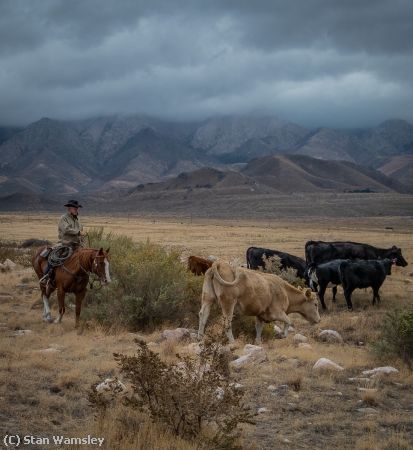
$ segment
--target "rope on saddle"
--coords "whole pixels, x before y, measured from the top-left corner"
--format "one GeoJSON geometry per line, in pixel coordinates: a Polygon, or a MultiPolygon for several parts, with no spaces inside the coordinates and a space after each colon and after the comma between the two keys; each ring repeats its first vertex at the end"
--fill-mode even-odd
{"type": "Polygon", "coordinates": [[[72,256],[73,252],[73,247],[69,246],[62,245],[52,249],[48,257],[48,261],[49,265],[53,267],[57,267],[63,265],[66,260],[72,256]]]}

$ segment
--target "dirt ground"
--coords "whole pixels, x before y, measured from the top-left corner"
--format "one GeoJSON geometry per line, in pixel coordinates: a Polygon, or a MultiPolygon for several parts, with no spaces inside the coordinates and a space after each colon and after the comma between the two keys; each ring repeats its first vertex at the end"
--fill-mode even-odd
{"type": "MultiPolygon", "coordinates": [[[[130,235],[136,240],[149,239],[169,247],[179,247],[184,254],[213,255],[227,259],[236,258],[242,263],[247,246],[255,245],[284,250],[303,257],[305,241],[311,239],[360,241],[383,247],[399,245],[409,265],[405,268],[396,268],[381,289],[382,302],[379,307],[372,307],[370,291],[356,291],[354,295],[354,313],[347,312],[340,288],[336,305],[331,303],[331,293],[327,291],[326,300],[329,310],[322,314],[322,322],[314,327],[293,315],[294,331],[308,337],[311,348],[299,348],[293,341],[294,332],[286,339],[268,339],[262,344],[269,360],[233,371],[233,378],[243,386],[246,402],[255,410],[266,408],[257,416],[256,425],[244,427],[243,439],[244,447],[254,449],[356,449],[360,450],[413,448],[413,374],[403,362],[397,359],[378,361],[371,351],[371,345],[377,338],[380,324],[387,312],[395,308],[403,308],[413,302],[413,220],[409,218],[368,218],[353,220],[322,219],[302,221],[269,221],[254,223],[232,221],[157,219],[85,216],[83,222],[87,229],[103,225],[105,230],[130,235]],[[399,373],[380,378],[353,381],[349,378],[358,378],[363,370],[386,365],[397,367],[399,373]],[[344,367],[344,371],[318,373],[311,368],[320,357],[329,358],[344,367]],[[320,329],[334,329],[340,333],[344,342],[331,344],[318,341],[320,329]]],[[[74,313],[69,307],[61,325],[42,323],[42,309],[31,309],[31,305],[39,298],[39,291],[31,268],[18,267],[15,271],[0,274],[0,430],[2,435],[15,433],[42,436],[54,434],[85,435],[93,429],[93,415],[86,396],[90,385],[118,373],[112,352],[134,354],[134,335],[124,330],[109,336],[96,326],[79,332],[74,329],[74,313]]],[[[29,216],[21,214],[1,214],[0,219],[0,234],[3,239],[20,241],[32,237],[56,240],[56,215],[29,216]]],[[[181,351],[184,344],[176,344],[172,352],[160,344],[159,351],[163,354],[181,351]]],[[[239,338],[235,352],[238,356],[249,339],[239,338]]],[[[160,331],[145,337],[148,342],[156,341],[160,331]]],[[[53,448],[32,444],[21,448],[53,448]]],[[[172,442],[166,448],[185,448],[172,442]]]]}

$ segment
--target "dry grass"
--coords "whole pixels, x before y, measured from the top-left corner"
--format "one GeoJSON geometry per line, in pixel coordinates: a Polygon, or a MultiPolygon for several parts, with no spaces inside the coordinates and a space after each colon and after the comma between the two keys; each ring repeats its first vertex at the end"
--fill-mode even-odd
{"type": "MultiPolygon", "coordinates": [[[[379,326],[386,312],[395,307],[402,308],[413,300],[412,267],[404,268],[398,268],[382,287],[382,304],[378,307],[371,306],[371,292],[356,291],[354,295],[355,312],[348,314],[340,289],[335,304],[331,304],[331,293],[327,292],[326,299],[329,309],[315,328],[297,316],[292,318],[296,331],[307,336],[312,348],[299,348],[292,343],[293,332],[287,339],[277,340],[268,337],[263,345],[268,357],[268,362],[249,366],[233,373],[234,380],[243,384],[248,404],[255,409],[265,407],[269,411],[260,415],[255,427],[245,426],[244,445],[257,450],[265,448],[331,448],[369,450],[407,449],[413,440],[413,373],[398,359],[385,362],[400,369],[400,374],[364,383],[349,382],[348,378],[360,376],[361,371],[378,366],[368,346],[377,339],[379,326]],[[318,374],[311,369],[319,357],[329,358],[346,368],[343,372],[318,374]],[[316,339],[319,329],[336,329],[344,339],[344,344],[325,344],[316,339]],[[269,385],[287,384],[289,388],[283,394],[267,390],[269,385]],[[364,407],[377,409],[377,414],[357,412],[364,407]],[[359,391],[359,387],[378,391],[359,391]]],[[[43,435],[58,433],[70,436],[93,434],[105,436],[107,448],[114,449],[128,448],[191,449],[191,444],[176,440],[141,417],[131,417],[121,409],[112,412],[112,416],[95,423],[87,398],[90,384],[118,374],[112,353],[134,354],[134,335],[121,330],[114,330],[109,335],[93,324],[88,324],[78,333],[74,328],[74,313],[69,308],[60,326],[46,324],[41,321],[41,309],[29,309],[40,296],[32,271],[22,268],[15,272],[0,275],[0,402],[8,407],[0,411],[0,429],[4,431],[43,435]],[[33,333],[22,336],[12,336],[15,329],[30,329],[33,333]],[[46,348],[54,348],[59,351],[41,352],[46,348]],[[27,286],[18,288],[23,279],[27,286]]],[[[283,221],[261,224],[203,221],[187,223],[106,217],[86,217],[82,220],[88,226],[104,225],[106,229],[131,235],[135,240],[150,239],[169,247],[181,247],[185,254],[213,255],[226,258],[244,258],[245,249],[251,245],[273,247],[303,256],[304,242],[309,239],[344,239],[363,241],[382,246],[399,244],[407,261],[413,263],[413,233],[409,219],[357,220],[357,225],[347,220],[332,221],[322,220],[313,222],[283,221]],[[395,229],[389,231],[384,228],[389,224],[395,229]]],[[[41,216],[36,221],[23,215],[4,215],[0,216],[0,232],[6,239],[19,240],[31,237],[54,239],[57,216],[41,216]]],[[[153,347],[167,360],[172,360],[184,345],[174,342],[153,347]]],[[[253,343],[253,332],[238,340],[236,353],[241,354],[244,343],[253,343]]],[[[144,338],[149,342],[157,339],[160,331],[144,338]]],[[[212,328],[218,330],[220,321],[216,320],[212,328]]]]}

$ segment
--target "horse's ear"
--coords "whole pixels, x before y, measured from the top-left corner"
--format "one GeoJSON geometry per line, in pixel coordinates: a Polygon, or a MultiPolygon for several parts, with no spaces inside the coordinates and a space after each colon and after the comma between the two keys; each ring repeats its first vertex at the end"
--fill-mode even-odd
{"type": "Polygon", "coordinates": [[[103,247],[101,247],[98,253],[100,255],[104,254],[103,253],[103,247]]]}
{"type": "Polygon", "coordinates": [[[110,247],[108,247],[106,251],[106,253],[109,253],[110,249],[110,247]]]}

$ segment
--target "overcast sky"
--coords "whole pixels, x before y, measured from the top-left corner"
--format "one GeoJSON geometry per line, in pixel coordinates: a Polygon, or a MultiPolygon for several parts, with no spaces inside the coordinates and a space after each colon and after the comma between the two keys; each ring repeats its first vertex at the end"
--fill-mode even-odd
{"type": "Polygon", "coordinates": [[[117,113],[123,114],[140,113],[173,119],[201,119],[219,114],[273,114],[306,126],[359,127],[375,125],[388,118],[403,118],[413,123],[413,0],[240,0],[236,1],[214,0],[0,0],[0,124],[26,124],[44,117],[74,119],[117,113]]]}

